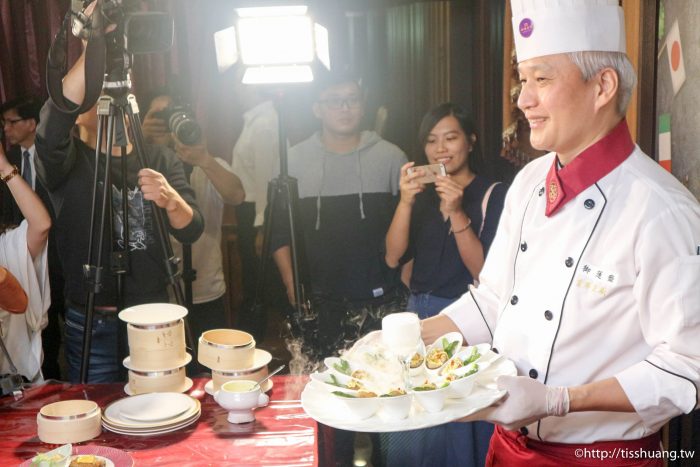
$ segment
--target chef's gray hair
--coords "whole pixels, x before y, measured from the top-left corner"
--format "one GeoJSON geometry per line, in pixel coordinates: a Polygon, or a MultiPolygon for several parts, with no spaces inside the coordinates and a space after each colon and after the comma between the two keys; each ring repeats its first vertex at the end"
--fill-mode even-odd
{"type": "Polygon", "coordinates": [[[567,53],[572,62],[578,66],[582,73],[584,80],[588,81],[600,71],[605,68],[612,68],[617,72],[619,83],[617,102],[617,110],[620,115],[625,115],[632,93],[632,91],[637,81],[637,76],[626,54],[617,52],[583,51],[585,52],[573,52],[567,53]]]}

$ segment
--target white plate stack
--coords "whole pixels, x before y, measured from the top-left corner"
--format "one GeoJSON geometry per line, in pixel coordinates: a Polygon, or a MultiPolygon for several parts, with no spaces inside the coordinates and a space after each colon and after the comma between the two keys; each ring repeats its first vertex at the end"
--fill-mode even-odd
{"type": "Polygon", "coordinates": [[[105,429],[120,434],[136,436],[149,436],[173,432],[190,425],[198,420],[201,414],[201,405],[198,400],[184,394],[173,392],[163,392],[137,395],[121,399],[112,403],[105,408],[102,417],[102,425],[105,429]]]}
{"type": "Polygon", "coordinates": [[[156,392],[184,392],[192,388],[192,380],[186,377],[185,367],[191,360],[191,355],[186,352],[184,323],[183,319],[187,314],[187,309],[178,305],[166,303],[156,303],[135,306],[122,310],[119,314],[119,318],[127,323],[127,331],[130,355],[122,362],[129,371],[129,382],[124,389],[127,394],[132,395],[156,392]]]}

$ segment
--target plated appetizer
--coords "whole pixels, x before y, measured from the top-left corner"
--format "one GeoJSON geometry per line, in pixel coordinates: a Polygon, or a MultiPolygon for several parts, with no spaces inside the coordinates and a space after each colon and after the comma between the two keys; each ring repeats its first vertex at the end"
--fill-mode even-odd
{"type": "Polygon", "coordinates": [[[461,334],[457,332],[451,332],[439,337],[432,345],[427,348],[425,359],[425,365],[428,370],[439,370],[461,349],[463,338],[461,334]]]}

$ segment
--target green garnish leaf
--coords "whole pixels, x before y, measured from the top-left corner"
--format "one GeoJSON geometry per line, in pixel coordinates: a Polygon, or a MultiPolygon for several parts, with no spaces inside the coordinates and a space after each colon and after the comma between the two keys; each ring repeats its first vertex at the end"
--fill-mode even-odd
{"type": "Polygon", "coordinates": [[[332,394],[333,394],[340,397],[351,398],[356,398],[356,396],[340,391],[333,391],[332,394]]]}
{"type": "Polygon", "coordinates": [[[342,373],[349,376],[351,375],[351,370],[349,362],[343,359],[339,359],[339,363],[337,363],[333,364],[334,369],[335,369],[341,373],[342,373]]]}
{"type": "Polygon", "coordinates": [[[331,381],[328,381],[325,383],[330,384],[339,387],[343,388],[347,388],[347,386],[342,384],[337,378],[334,374],[330,374],[331,381]]]}
{"type": "Polygon", "coordinates": [[[456,348],[459,343],[459,341],[453,341],[449,343],[447,343],[445,338],[443,338],[443,350],[447,353],[450,358],[452,357],[456,348]]]}
{"type": "Polygon", "coordinates": [[[471,353],[467,359],[463,361],[463,362],[465,366],[477,360],[481,355],[478,350],[476,346],[473,348],[471,353]]]}
{"type": "Polygon", "coordinates": [[[474,364],[472,368],[473,369],[471,369],[463,375],[465,377],[476,373],[479,371],[479,367],[478,364],[474,364]]]}

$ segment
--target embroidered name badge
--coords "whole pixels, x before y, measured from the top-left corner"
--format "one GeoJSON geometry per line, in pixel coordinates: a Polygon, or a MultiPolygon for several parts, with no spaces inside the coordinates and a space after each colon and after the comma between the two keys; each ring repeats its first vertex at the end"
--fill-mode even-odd
{"type": "Polygon", "coordinates": [[[577,278],[575,282],[576,287],[588,290],[594,293],[605,297],[616,284],[618,280],[618,274],[614,272],[598,267],[589,263],[584,263],[579,269],[577,278]]]}
{"type": "Polygon", "coordinates": [[[559,195],[559,189],[557,184],[555,181],[551,181],[549,185],[548,194],[549,204],[554,203],[557,199],[559,195]]]}
{"type": "Polygon", "coordinates": [[[526,38],[530,37],[533,31],[534,27],[532,20],[528,18],[525,18],[520,22],[519,27],[519,31],[522,37],[526,38]]]}

